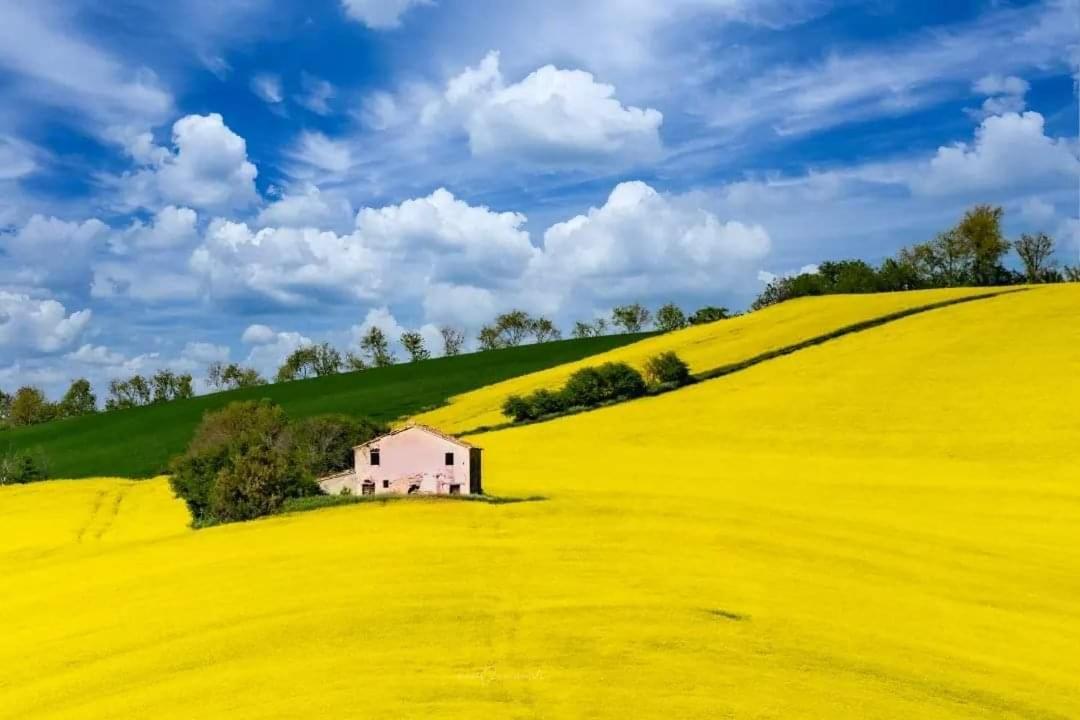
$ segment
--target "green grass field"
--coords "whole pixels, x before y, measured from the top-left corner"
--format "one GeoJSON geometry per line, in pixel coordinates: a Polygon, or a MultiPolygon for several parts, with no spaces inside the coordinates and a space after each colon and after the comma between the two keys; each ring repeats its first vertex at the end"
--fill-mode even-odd
{"type": "Polygon", "coordinates": [[[182,450],[203,414],[236,400],[268,398],[282,405],[293,419],[332,412],[389,421],[439,406],[454,395],[517,376],[587,357],[647,337],[647,333],[561,341],[398,365],[386,368],[207,395],[184,401],[95,415],[0,432],[0,450],[17,449],[41,450],[47,458],[51,477],[76,478],[109,475],[144,477],[163,472],[170,458],[182,450]]]}

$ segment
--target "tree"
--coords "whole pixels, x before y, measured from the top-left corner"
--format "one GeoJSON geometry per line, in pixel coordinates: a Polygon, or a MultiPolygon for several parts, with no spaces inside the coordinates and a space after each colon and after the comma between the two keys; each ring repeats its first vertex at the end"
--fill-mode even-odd
{"type": "Polygon", "coordinates": [[[344,361],[344,365],[347,371],[356,372],[368,369],[368,366],[365,360],[360,356],[350,351],[346,355],[344,361]]]}
{"type": "Polygon", "coordinates": [[[1080,282],[1080,265],[1075,266],[1069,265],[1065,265],[1062,270],[1064,278],[1067,282],[1080,282]]]}
{"type": "Polygon", "coordinates": [[[1055,248],[1054,240],[1047,233],[1040,232],[1034,235],[1022,234],[1020,239],[1015,243],[1014,247],[1024,266],[1027,282],[1032,283],[1045,282],[1047,272],[1055,265],[1051,259],[1055,248]]]}
{"type": "Polygon", "coordinates": [[[384,367],[392,365],[396,360],[390,349],[388,340],[384,331],[377,326],[372,326],[366,332],[359,342],[361,351],[371,366],[376,367],[384,367]]]}
{"type": "Polygon", "coordinates": [[[978,205],[967,211],[955,230],[968,257],[969,271],[972,282],[977,285],[989,285],[998,284],[998,279],[1002,274],[1001,259],[1009,249],[1010,243],[1004,238],[1001,227],[1001,219],[1004,211],[1000,206],[978,205]]]}
{"type": "Polygon", "coordinates": [[[400,341],[405,350],[409,355],[412,362],[422,361],[430,358],[430,353],[425,346],[423,336],[417,331],[404,331],[400,337],[400,341]]]}
{"type": "Polygon", "coordinates": [[[659,308],[656,313],[656,327],[662,332],[668,332],[684,328],[688,323],[684,312],[676,305],[672,303],[668,303],[659,308]]]}
{"type": "Polygon", "coordinates": [[[131,408],[150,404],[152,397],[152,390],[151,385],[142,375],[134,375],[126,380],[114,379],[110,382],[109,389],[110,395],[106,402],[106,410],[114,410],[131,408]]]}
{"type": "Polygon", "coordinates": [[[152,397],[151,403],[155,404],[193,397],[194,393],[192,383],[192,378],[190,374],[177,374],[166,368],[157,372],[151,377],[152,397]]]}
{"type": "Polygon", "coordinates": [[[342,357],[339,351],[334,348],[328,343],[324,342],[312,347],[310,353],[310,361],[312,371],[316,377],[322,377],[340,373],[343,365],[342,357]]]}
{"type": "Polygon", "coordinates": [[[669,385],[680,386],[689,383],[692,379],[688,364],[672,351],[667,351],[647,359],[645,366],[645,375],[649,382],[655,385],[669,385]]]}
{"type": "Polygon", "coordinates": [[[774,278],[768,282],[763,290],[755,299],[749,308],[753,311],[756,311],[772,305],[780,303],[795,297],[793,290],[793,278],[785,277],[774,277],[774,278]]]}
{"type": "Polygon", "coordinates": [[[17,390],[11,400],[9,414],[9,421],[12,426],[25,426],[45,422],[55,417],[55,408],[49,403],[44,394],[38,387],[24,386],[17,390]]]}
{"type": "Polygon", "coordinates": [[[282,408],[266,400],[231,403],[220,410],[206,414],[184,453],[171,463],[170,484],[177,496],[185,501],[197,526],[217,522],[248,519],[276,511],[287,498],[316,494],[318,489],[311,476],[300,463],[298,454],[293,451],[287,418],[282,408]]]}
{"type": "Polygon", "coordinates": [[[78,379],[73,381],[61,400],[59,404],[59,414],[65,417],[74,417],[97,412],[96,399],[88,379],[78,379]]]}
{"type": "Polygon", "coordinates": [[[607,396],[604,400],[625,400],[639,397],[645,394],[647,390],[647,386],[641,374],[626,363],[616,362],[608,362],[601,365],[597,368],[607,389],[607,396]]]}
{"type": "Polygon", "coordinates": [[[885,259],[877,271],[879,289],[884,292],[895,291],[904,291],[922,288],[926,286],[926,280],[921,276],[915,265],[902,257],[885,259]]]}
{"type": "Polygon", "coordinates": [[[695,311],[688,320],[691,325],[697,325],[704,324],[726,319],[730,318],[730,311],[725,307],[720,307],[706,306],[695,311]]]}
{"type": "Polygon", "coordinates": [[[253,368],[242,366],[236,363],[224,364],[220,362],[214,362],[207,369],[207,382],[209,386],[222,390],[237,389],[260,386],[266,384],[266,380],[253,368]]]}
{"type": "Polygon", "coordinates": [[[633,333],[640,332],[649,322],[651,318],[651,314],[645,307],[638,303],[634,303],[615,307],[612,312],[612,322],[617,326],[622,328],[625,333],[633,333]]]}
{"type": "Polygon", "coordinates": [[[462,351],[464,345],[465,335],[461,330],[451,326],[441,326],[439,331],[443,341],[443,356],[448,357],[459,355],[462,351]]]}
{"type": "Polygon", "coordinates": [[[482,327],[478,334],[477,341],[478,339],[479,348],[483,351],[495,350],[504,347],[502,336],[497,327],[491,325],[482,327]]]}
{"type": "Polygon", "coordinates": [[[340,352],[326,342],[316,345],[309,345],[298,348],[292,352],[278,370],[276,377],[277,382],[284,382],[313,377],[321,377],[339,373],[344,365],[340,352]]]}
{"type": "Polygon", "coordinates": [[[550,319],[542,317],[537,317],[530,321],[529,331],[533,335],[535,343],[541,343],[561,338],[561,332],[550,319]]]}
{"type": "Polygon", "coordinates": [[[607,330],[607,321],[603,318],[596,318],[592,323],[580,321],[576,321],[572,335],[575,338],[598,337],[605,335],[607,330]]]}
{"type": "Polygon", "coordinates": [[[290,443],[295,459],[300,466],[316,478],[352,467],[354,447],[386,433],[389,429],[384,425],[365,418],[358,419],[343,415],[323,415],[305,419],[292,424],[290,431],[290,443]]]}
{"type": "Polygon", "coordinates": [[[512,347],[520,345],[527,335],[531,332],[534,321],[524,310],[512,310],[499,315],[495,318],[495,327],[501,337],[503,347],[512,347]]]}
{"type": "Polygon", "coordinates": [[[815,274],[816,279],[826,294],[843,293],[847,294],[856,293],[870,293],[878,291],[878,275],[874,268],[862,260],[842,260],[821,262],[815,274]]]}
{"type": "Polygon", "coordinates": [[[0,388],[0,429],[6,426],[10,423],[10,416],[11,404],[13,399],[12,395],[6,393],[0,388]]]}
{"type": "Polygon", "coordinates": [[[48,479],[47,464],[45,458],[39,453],[33,453],[22,451],[8,451],[0,455],[0,486],[4,485],[23,484],[48,479]]]}
{"type": "Polygon", "coordinates": [[[568,406],[591,407],[602,403],[610,394],[604,377],[596,367],[584,367],[571,374],[563,388],[563,394],[568,406]]]}

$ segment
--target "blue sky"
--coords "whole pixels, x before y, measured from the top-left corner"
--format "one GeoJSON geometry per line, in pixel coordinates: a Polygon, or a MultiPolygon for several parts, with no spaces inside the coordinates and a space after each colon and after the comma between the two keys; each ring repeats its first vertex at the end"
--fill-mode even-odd
{"type": "Polygon", "coordinates": [[[1002,204],[1009,234],[1043,229],[1057,237],[1061,262],[1080,262],[1077,70],[1080,59],[1080,9],[1077,2],[829,2],[825,0],[610,0],[501,3],[490,0],[191,0],[185,3],[0,0],[0,388],[36,383],[55,395],[74,377],[87,376],[103,390],[109,378],[166,367],[201,375],[212,360],[244,361],[268,373],[299,343],[327,340],[346,350],[371,323],[392,333],[417,328],[434,342],[439,325],[455,324],[471,334],[497,312],[516,306],[548,315],[565,327],[627,301],[746,307],[770,273],[791,272],[828,258],[881,259],[946,227],[977,201],[1002,204]]]}

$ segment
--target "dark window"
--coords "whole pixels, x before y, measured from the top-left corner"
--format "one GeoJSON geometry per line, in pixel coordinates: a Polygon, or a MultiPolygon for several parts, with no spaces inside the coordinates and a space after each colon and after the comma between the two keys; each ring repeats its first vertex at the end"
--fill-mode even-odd
{"type": "Polygon", "coordinates": [[[449,466],[454,464],[454,452],[445,452],[445,465],[449,466]]]}
{"type": "Polygon", "coordinates": [[[382,481],[382,487],[387,490],[390,486],[390,482],[387,478],[382,481]]]}
{"type": "Polygon", "coordinates": [[[451,484],[449,487],[449,495],[461,495],[461,484],[451,484]]]}
{"type": "Polygon", "coordinates": [[[378,448],[374,448],[370,450],[370,465],[375,466],[380,465],[380,452],[378,448]]]}
{"type": "Polygon", "coordinates": [[[362,486],[362,495],[373,495],[375,491],[375,486],[373,482],[369,481],[365,481],[362,486]]]}
{"type": "Polygon", "coordinates": [[[420,485],[414,483],[409,486],[408,490],[408,494],[413,494],[417,493],[420,489],[420,485]]]}

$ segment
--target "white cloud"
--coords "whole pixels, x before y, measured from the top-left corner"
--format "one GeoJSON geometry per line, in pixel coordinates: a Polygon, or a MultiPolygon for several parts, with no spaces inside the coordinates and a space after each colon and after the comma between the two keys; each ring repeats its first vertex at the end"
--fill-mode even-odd
{"type": "Polygon", "coordinates": [[[135,219],[124,233],[114,239],[114,249],[120,252],[125,251],[128,245],[141,249],[160,250],[191,244],[197,238],[197,213],[189,208],[170,205],[157,211],[149,225],[135,219]]]}
{"type": "Polygon", "coordinates": [[[541,286],[568,289],[602,298],[650,297],[680,291],[719,291],[745,278],[755,264],[770,251],[770,237],[762,226],[722,220],[699,205],[696,198],[665,197],[643,182],[619,183],[603,206],[550,227],[544,234],[544,252],[530,271],[541,286]]]}
{"type": "Polygon", "coordinates": [[[211,223],[204,242],[191,257],[191,266],[217,297],[261,296],[292,305],[309,304],[328,294],[363,299],[421,297],[429,284],[441,282],[492,285],[520,276],[538,250],[531,246],[528,233],[522,229],[526,217],[517,213],[500,213],[462,202],[442,188],[428,196],[385,207],[361,209],[356,218],[355,230],[346,235],[310,228],[269,227],[253,232],[246,224],[220,220],[211,223]]]}
{"type": "Polygon", "coordinates": [[[1053,219],[1055,215],[1055,209],[1052,204],[1038,197],[1027,197],[1021,202],[1020,209],[1021,216],[1032,224],[1042,224],[1047,223],[1053,219]]]}
{"type": "Polygon", "coordinates": [[[111,231],[107,225],[95,218],[80,222],[71,222],[35,214],[20,228],[12,234],[0,234],[0,243],[9,259],[0,268],[0,276],[27,285],[40,285],[74,287],[80,284],[87,275],[89,262],[94,253],[106,245],[111,231]]]}
{"type": "Polygon", "coordinates": [[[64,348],[74,343],[84,332],[92,316],[91,310],[85,309],[68,314],[63,304],[53,299],[39,300],[26,295],[0,290],[0,346],[25,351],[50,353],[64,348]]]}
{"type": "Polygon", "coordinates": [[[301,347],[312,345],[313,341],[308,337],[296,332],[274,332],[272,337],[253,346],[244,362],[248,366],[253,367],[267,377],[272,377],[287,357],[295,350],[301,347]]]}
{"type": "Polygon", "coordinates": [[[30,174],[39,168],[35,156],[40,153],[36,148],[13,137],[0,135],[0,181],[15,180],[30,174]]]}
{"type": "Polygon", "coordinates": [[[342,7],[348,17],[363,24],[372,29],[383,30],[396,28],[400,26],[402,17],[410,8],[432,4],[430,0],[341,0],[342,7]]]}
{"type": "Polygon", "coordinates": [[[105,366],[121,365],[125,360],[125,356],[102,345],[83,344],[77,350],[64,355],[65,359],[88,365],[105,366]]]}
{"type": "Polygon", "coordinates": [[[979,109],[969,109],[965,111],[971,116],[980,120],[987,117],[1009,113],[1020,113],[1026,108],[1025,96],[1030,87],[1028,81],[1016,76],[1003,76],[996,74],[990,74],[982,77],[973,84],[973,91],[979,94],[988,96],[979,109]]]}
{"type": "Polygon", "coordinates": [[[150,165],[146,168],[114,178],[103,178],[118,187],[127,206],[156,208],[166,203],[180,204],[199,209],[222,211],[250,206],[259,199],[254,182],[258,169],[248,160],[245,140],[228,128],[220,114],[213,113],[206,115],[188,115],[176,121],[172,129],[173,151],[155,146],[145,138],[138,143],[134,156],[150,165]]]}
{"type": "Polygon", "coordinates": [[[348,142],[333,140],[318,131],[303,131],[299,137],[296,145],[287,152],[295,164],[292,172],[295,177],[308,177],[313,170],[332,176],[340,175],[352,166],[352,153],[348,142]]]}
{"type": "Polygon", "coordinates": [[[163,304],[194,300],[199,297],[200,289],[198,279],[185,272],[156,266],[155,262],[166,262],[165,258],[155,255],[147,257],[139,257],[127,262],[102,261],[94,264],[90,292],[92,299],[116,299],[125,298],[146,303],[163,304]]]}
{"type": "Polygon", "coordinates": [[[205,342],[192,342],[188,341],[185,345],[181,352],[181,358],[196,363],[204,365],[214,362],[223,362],[228,361],[230,354],[230,350],[227,346],[214,344],[205,342]]]}
{"type": "Polygon", "coordinates": [[[295,98],[298,103],[312,112],[321,115],[329,115],[332,111],[330,104],[330,100],[335,97],[336,93],[334,86],[327,81],[304,72],[301,76],[302,93],[295,98]]]}
{"type": "Polygon", "coordinates": [[[1025,186],[1029,188],[1056,179],[1075,179],[1080,171],[1080,162],[1076,154],[1076,146],[1065,139],[1048,137],[1044,132],[1044,118],[1038,113],[1029,111],[1022,114],[1013,113],[985,118],[976,131],[973,143],[958,143],[949,147],[941,147],[930,161],[927,171],[911,179],[912,190],[920,193],[940,195],[986,189],[1025,186]]]}
{"type": "Polygon", "coordinates": [[[764,284],[768,284],[781,277],[794,277],[804,274],[816,274],[819,270],[818,264],[807,264],[795,270],[786,271],[779,274],[764,270],[759,270],[757,274],[758,281],[764,284]]]}
{"type": "Polygon", "coordinates": [[[449,81],[442,102],[426,106],[422,119],[427,125],[461,122],[468,136],[472,154],[482,157],[501,157],[541,165],[557,165],[598,160],[616,160],[630,164],[656,158],[661,148],[659,129],[664,117],[658,110],[624,106],[616,97],[614,86],[597,82],[591,73],[580,70],[565,70],[549,65],[539,68],[519,82],[507,85],[499,68],[499,53],[493,51],[476,67],[470,67],[449,81]]]}
{"type": "MultiPolygon", "coordinates": [[[[370,328],[377,327],[383,331],[390,342],[391,348],[399,361],[409,359],[400,342],[401,335],[409,329],[401,325],[387,307],[383,306],[370,309],[361,323],[353,326],[350,330],[350,348],[355,352],[360,351],[360,341],[370,328]]],[[[417,329],[423,338],[424,344],[433,357],[441,354],[443,347],[441,335],[436,325],[428,323],[417,329]]]]}
{"type": "Polygon", "coordinates": [[[272,104],[278,104],[282,102],[284,98],[280,76],[269,73],[259,73],[252,77],[250,84],[251,89],[253,93],[265,102],[272,104]]]}
{"type": "Polygon", "coordinates": [[[252,324],[247,327],[242,335],[242,341],[246,344],[258,345],[272,343],[276,337],[276,333],[268,326],[264,324],[252,324]]]}
{"type": "Polygon", "coordinates": [[[274,226],[287,227],[317,227],[346,232],[352,227],[354,217],[352,207],[347,198],[335,194],[323,192],[313,184],[306,183],[286,193],[260,211],[255,223],[262,227],[274,226]]]}

